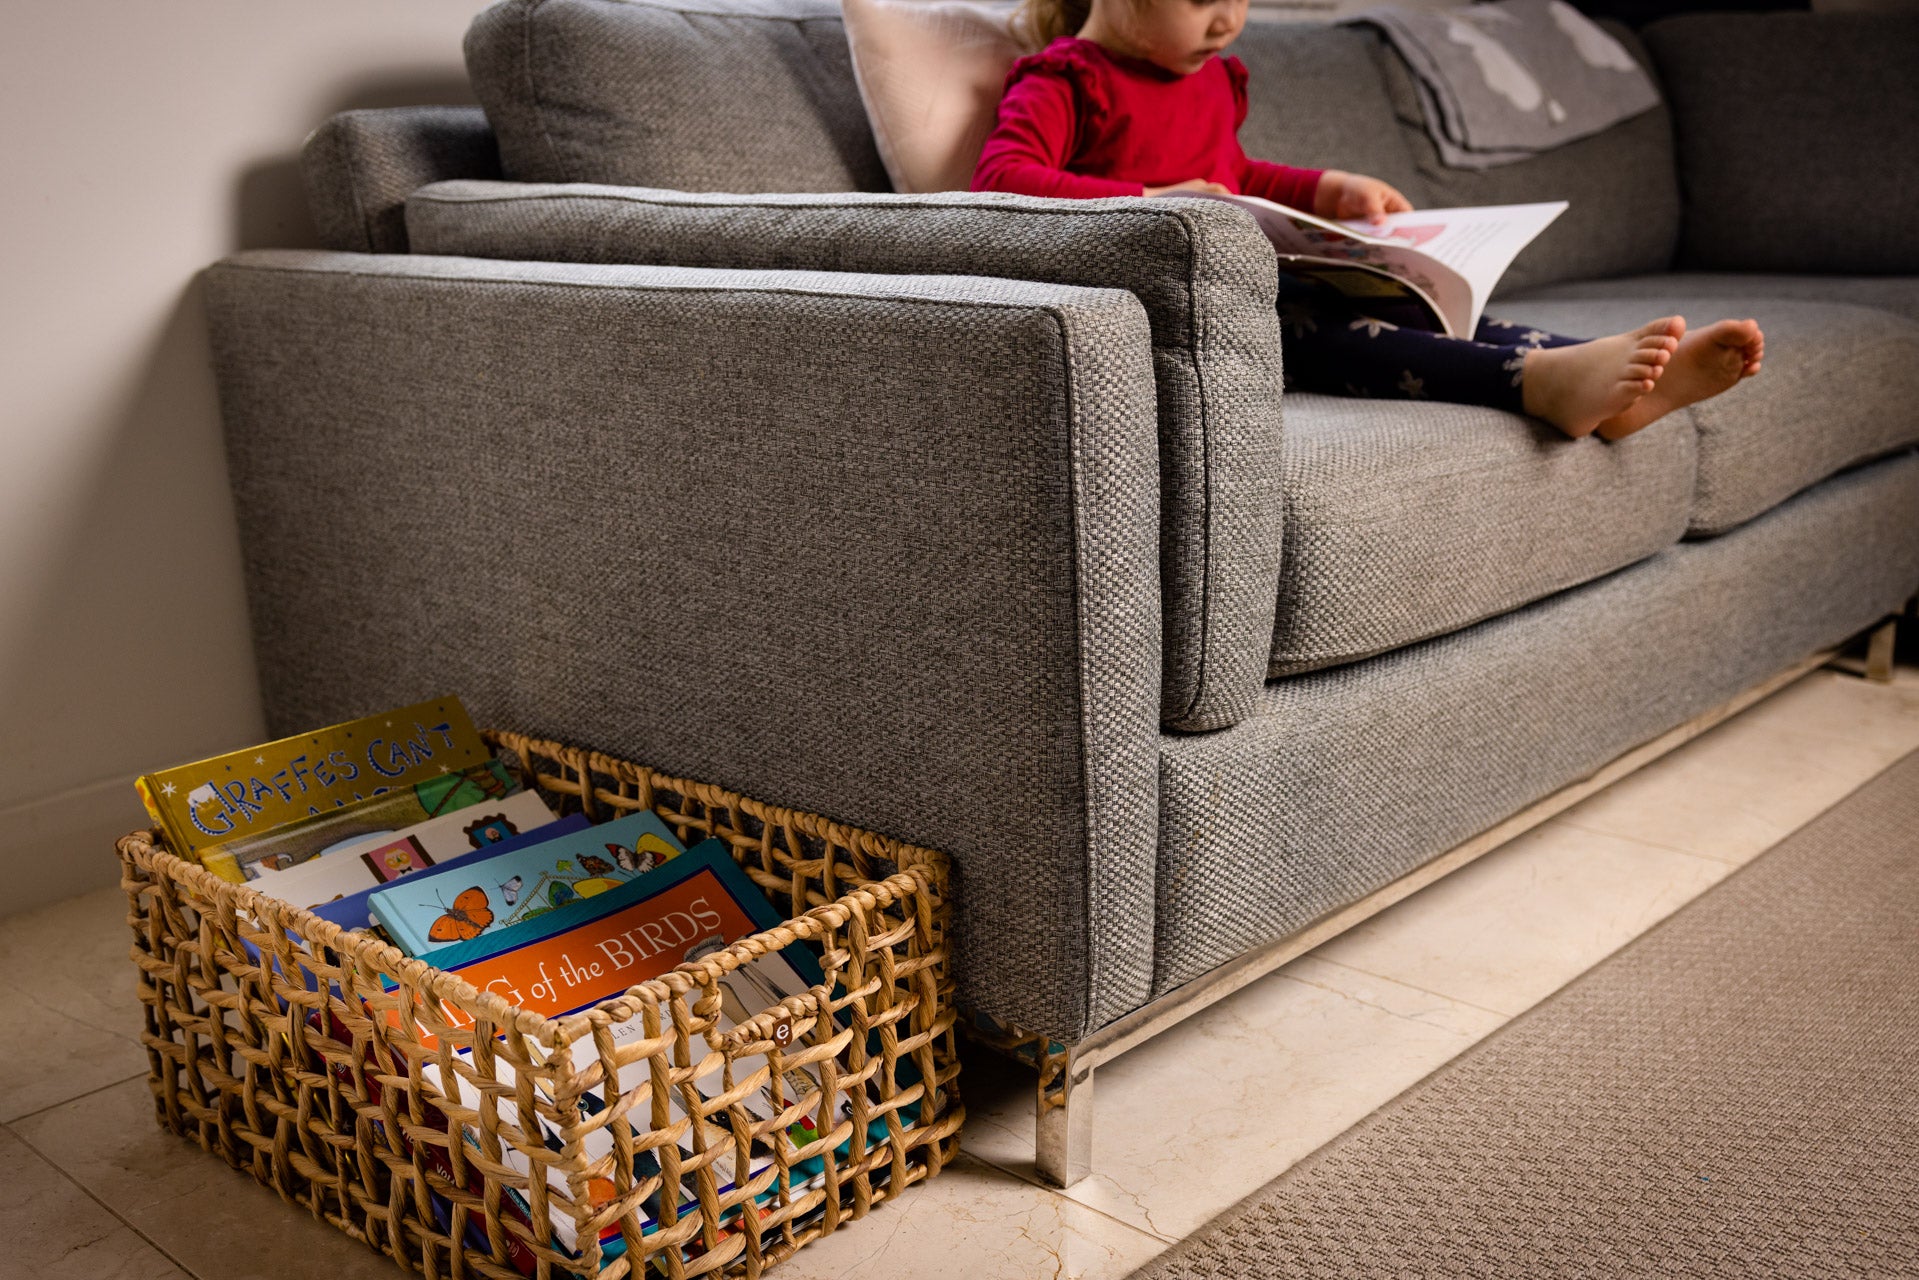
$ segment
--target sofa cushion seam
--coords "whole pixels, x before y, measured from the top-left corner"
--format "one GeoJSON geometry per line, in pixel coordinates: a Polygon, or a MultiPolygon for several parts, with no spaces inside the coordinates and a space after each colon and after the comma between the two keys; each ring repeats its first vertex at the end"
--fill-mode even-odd
{"type": "MultiPolygon", "coordinates": [[[[361,280],[388,280],[438,285],[503,284],[571,291],[612,292],[648,292],[680,294],[712,294],[733,293],[751,295],[834,298],[1013,311],[1052,312],[1059,303],[965,298],[931,298],[906,295],[806,289],[794,286],[702,285],[593,284],[575,281],[547,281],[508,277],[452,277],[398,274],[373,271],[335,271],[247,264],[214,264],[216,270],[361,280]]],[[[1097,292],[1125,293],[1118,289],[1102,290],[1084,286],[1057,286],[1097,292]]],[[[941,279],[963,279],[972,277],[929,277],[941,279]]]]}

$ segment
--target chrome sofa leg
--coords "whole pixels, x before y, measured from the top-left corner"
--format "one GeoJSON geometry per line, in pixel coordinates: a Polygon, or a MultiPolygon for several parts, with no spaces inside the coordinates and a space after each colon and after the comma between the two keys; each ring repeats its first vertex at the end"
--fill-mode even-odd
{"type": "Polygon", "coordinates": [[[1042,1182],[1066,1189],[1086,1177],[1091,1169],[1093,1086],[1093,1064],[1073,1048],[1054,1045],[1041,1059],[1036,1112],[1036,1170],[1042,1182]]]}
{"type": "Polygon", "coordinates": [[[1886,621],[1872,632],[1869,642],[1865,671],[1866,679],[1879,683],[1891,683],[1893,676],[1893,668],[1897,637],[1898,619],[1895,617],[1886,621]]]}
{"type": "Polygon", "coordinates": [[[1866,653],[1863,660],[1856,655],[1857,636],[1844,647],[1844,652],[1835,652],[1826,663],[1828,668],[1878,683],[1891,683],[1896,659],[1899,624],[1903,616],[1909,626],[1919,626],[1919,613],[1913,613],[1914,603],[1909,602],[1902,613],[1886,618],[1867,633],[1866,653]]]}

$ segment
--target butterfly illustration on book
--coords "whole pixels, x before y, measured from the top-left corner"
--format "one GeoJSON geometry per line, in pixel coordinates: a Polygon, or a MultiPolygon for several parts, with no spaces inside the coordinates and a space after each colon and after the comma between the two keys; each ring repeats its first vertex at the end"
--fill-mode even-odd
{"type": "Polygon", "coordinates": [[[469,940],[484,932],[495,920],[486,892],[477,886],[460,891],[451,907],[441,903],[444,913],[433,922],[428,931],[428,940],[439,943],[450,943],[469,940]]]}
{"type": "Polygon", "coordinates": [[[517,901],[520,890],[524,882],[524,876],[516,875],[499,886],[505,904],[509,906],[514,905],[517,901]]]}
{"type": "Polygon", "coordinates": [[[606,843],[607,850],[615,859],[621,869],[631,872],[643,872],[651,870],[660,863],[673,857],[677,851],[672,845],[655,834],[648,833],[640,836],[631,850],[611,841],[606,843]]]}
{"type": "MultiPolygon", "coordinates": [[[[580,866],[592,876],[602,876],[613,870],[613,865],[603,858],[593,855],[583,855],[580,859],[580,866]]],[[[617,847],[609,844],[609,849],[617,847]]]]}

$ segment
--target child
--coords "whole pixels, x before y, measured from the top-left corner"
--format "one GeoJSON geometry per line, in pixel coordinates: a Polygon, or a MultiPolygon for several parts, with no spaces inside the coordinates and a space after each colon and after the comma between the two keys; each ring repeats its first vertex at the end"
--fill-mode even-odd
{"type": "MultiPolygon", "coordinates": [[[[1246,158],[1235,135],[1246,114],[1246,72],[1237,59],[1219,56],[1245,25],[1246,0],[1026,0],[1020,19],[1045,48],[1013,65],[994,130],[982,151],[972,188],[1057,197],[1157,196],[1182,191],[1253,194],[1336,219],[1369,219],[1412,209],[1405,197],[1381,180],[1343,171],[1302,169],[1246,158]]],[[[1719,393],[1760,370],[1764,337],[1754,320],[1724,320],[1692,332],[1679,316],[1662,317],[1632,331],[1594,340],[1570,339],[1485,318],[1471,341],[1394,326],[1365,315],[1343,294],[1282,272],[1279,293],[1289,388],[1359,395],[1455,400],[1534,414],[1572,437],[1622,438],[1680,407],[1719,393]]]]}

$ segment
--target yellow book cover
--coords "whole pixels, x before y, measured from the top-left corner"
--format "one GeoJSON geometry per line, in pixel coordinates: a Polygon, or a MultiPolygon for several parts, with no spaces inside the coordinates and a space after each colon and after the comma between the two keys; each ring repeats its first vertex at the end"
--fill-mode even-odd
{"type": "Polygon", "coordinates": [[[491,755],[459,699],[448,696],[144,776],[136,784],[148,812],[179,856],[196,858],[202,849],[265,831],[358,800],[484,763],[491,755]]]}

